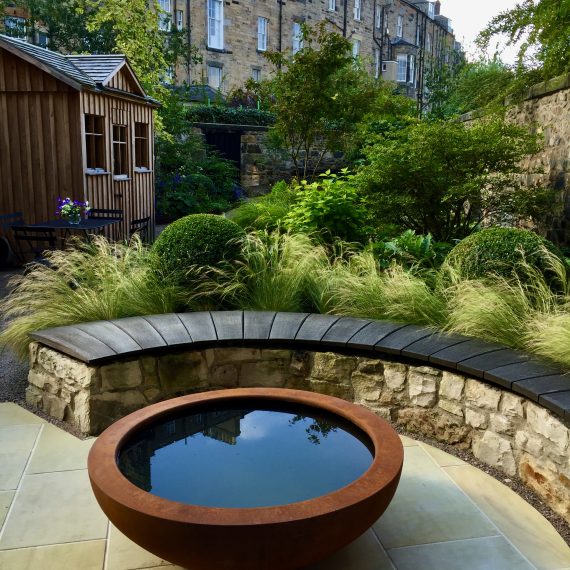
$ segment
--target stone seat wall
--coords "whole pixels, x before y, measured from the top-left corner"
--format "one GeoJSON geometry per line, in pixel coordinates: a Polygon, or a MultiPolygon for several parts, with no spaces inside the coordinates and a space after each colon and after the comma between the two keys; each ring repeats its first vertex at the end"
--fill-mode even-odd
{"type": "Polygon", "coordinates": [[[252,386],[297,388],[337,396],[366,406],[397,425],[459,447],[471,450],[477,458],[525,481],[559,513],[570,521],[570,417],[569,413],[570,379],[560,371],[531,360],[528,356],[502,347],[455,335],[442,335],[422,327],[370,320],[310,314],[232,311],[153,316],[89,323],[40,331],[33,335],[27,400],[50,414],[71,423],[85,433],[96,434],[122,416],[151,403],[193,391],[252,386]]]}

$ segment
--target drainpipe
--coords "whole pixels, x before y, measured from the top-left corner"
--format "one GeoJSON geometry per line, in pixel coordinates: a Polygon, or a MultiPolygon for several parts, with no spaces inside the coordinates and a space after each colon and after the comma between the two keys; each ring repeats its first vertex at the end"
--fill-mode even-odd
{"type": "Polygon", "coordinates": [[[283,0],[278,0],[279,6],[279,29],[278,46],[278,50],[281,54],[282,50],[282,38],[283,16],[283,0]]]}
{"type": "Polygon", "coordinates": [[[191,5],[191,0],[186,0],[186,16],[187,38],[188,49],[187,56],[187,80],[190,84],[190,80],[191,58],[192,60],[191,51],[192,47],[191,40],[191,17],[190,13],[191,5]]]}

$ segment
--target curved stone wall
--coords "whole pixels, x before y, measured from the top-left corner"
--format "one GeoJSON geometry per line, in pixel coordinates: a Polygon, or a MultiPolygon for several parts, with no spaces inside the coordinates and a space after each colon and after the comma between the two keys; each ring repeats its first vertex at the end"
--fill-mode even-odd
{"type": "Polygon", "coordinates": [[[160,400],[195,391],[236,387],[283,387],[310,390],[343,398],[366,406],[394,424],[470,451],[478,458],[510,475],[518,475],[558,513],[570,522],[570,425],[548,410],[524,397],[465,375],[431,366],[418,366],[401,359],[390,360],[386,357],[349,356],[336,353],[252,348],[217,348],[151,355],[90,365],[37,343],[32,343],[27,401],[56,417],[69,422],[85,433],[97,434],[117,419],[137,409],[160,400]]]}

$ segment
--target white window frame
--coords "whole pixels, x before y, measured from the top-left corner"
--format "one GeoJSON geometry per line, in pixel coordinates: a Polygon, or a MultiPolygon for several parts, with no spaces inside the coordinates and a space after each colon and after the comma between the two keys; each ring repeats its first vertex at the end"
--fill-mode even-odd
{"type": "Polygon", "coordinates": [[[161,10],[162,10],[159,14],[159,30],[167,32],[171,30],[171,21],[172,11],[171,0],[158,0],[158,4],[161,10]]]}
{"type": "Polygon", "coordinates": [[[408,56],[405,54],[398,54],[397,57],[397,74],[396,81],[399,83],[404,83],[407,81],[408,63],[408,56]]]}
{"type": "Polygon", "coordinates": [[[376,3],[375,6],[375,25],[376,29],[380,29],[382,26],[382,6],[376,3]]]}
{"type": "Polygon", "coordinates": [[[376,47],[373,52],[374,64],[374,78],[377,79],[380,77],[380,49],[376,47]]]}
{"type": "Polygon", "coordinates": [[[267,51],[267,39],[268,19],[264,17],[258,17],[258,34],[257,51],[267,51]]]}
{"type": "Polygon", "coordinates": [[[352,45],[352,55],[354,59],[358,58],[360,55],[361,44],[361,40],[359,39],[354,39],[352,45]]]}
{"type": "Polygon", "coordinates": [[[416,45],[419,46],[421,41],[421,29],[419,23],[419,21],[416,28],[416,45]]]}
{"type": "Polygon", "coordinates": [[[359,21],[361,20],[361,0],[354,0],[354,20],[359,21]]]}
{"type": "Polygon", "coordinates": [[[426,51],[429,53],[431,53],[432,49],[432,42],[431,33],[429,32],[427,32],[426,37],[426,51]]]}
{"type": "Polygon", "coordinates": [[[328,0],[328,11],[335,12],[337,9],[336,0],[328,0]]]}
{"type": "Polygon", "coordinates": [[[223,80],[223,68],[220,66],[211,64],[207,64],[207,79],[208,85],[214,89],[218,90],[222,90],[223,80]]]}
{"type": "Polygon", "coordinates": [[[396,36],[398,38],[403,38],[404,17],[403,15],[398,15],[397,19],[396,36]]]}
{"type": "Polygon", "coordinates": [[[223,0],[208,0],[207,23],[207,42],[208,48],[218,49],[222,50],[224,47],[224,20],[223,13],[224,7],[223,0]]]}
{"type": "Polygon", "coordinates": [[[292,50],[294,54],[301,50],[303,47],[301,24],[297,22],[293,22],[292,27],[292,50]]]}
{"type": "Polygon", "coordinates": [[[435,17],[435,3],[433,2],[428,2],[428,16],[432,19],[436,18],[435,17]]]}
{"type": "Polygon", "coordinates": [[[415,87],[416,83],[415,76],[416,72],[415,61],[415,57],[413,54],[409,56],[409,81],[412,86],[415,87]]]}
{"type": "Polygon", "coordinates": [[[184,22],[183,24],[184,18],[184,14],[183,10],[176,10],[176,26],[178,30],[182,30],[184,27],[184,22]]]}
{"type": "Polygon", "coordinates": [[[4,16],[4,23],[5,33],[11,37],[15,37],[21,39],[27,39],[27,32],[26,19],[22,17],[14,16],[4,16]]]}

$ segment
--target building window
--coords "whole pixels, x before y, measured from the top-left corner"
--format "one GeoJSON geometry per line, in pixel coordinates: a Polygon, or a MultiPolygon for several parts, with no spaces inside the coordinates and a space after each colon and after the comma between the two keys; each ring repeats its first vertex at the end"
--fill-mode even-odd
{"type": "Polygon", "coordinates": [[[218,49],[223,49],[224,42],[223,41],[223,0],[208,0],[208,47],[218,49]]]}
{"type": "Polygon", "coordinates": [[[418,21],[416,29],[416,45],[419,46],[420,46],[421,35],[421,31],[420,26],[418,21]]]}
{"type": "Polygon", "coordinates": [[[396,37],[401,38],[403,37],[403,23],[404,19],[402,15],[399,15],[397,20],[396,37]]]}
{"type": "Polygon", "coordinates": [[[261,80],[261,69],[259,68],[252,68],[252,79],[257,82],[260,82],[261,80]]]}
{"type": "Polygon", "coordinates": [[[127,177],[128,173],[127,150],[127,125],[112,125],[113,133],[113,176],[127,177]]]}
{"type": "Polygon", "coordinates": [[[292,28],[292,33],[293,53],[297,53],[303,46],[302,32],[301,28],[301,24],[297,22],[294,22],[292,28]]]}
{"type": "Polygon", "coordinates": [[[410,54],[409,59],[409,81],[414,88],[415,86],[415,56],[410,54]]]}
{"type": "Polygon", "coordinates": [[[381,5],[375,4],[375,25],[376,29],[380,29],[382,26],[382,9],[381,5]]]}
{"type": "Polygon", "coordinates": [[[428,16],[433,19],[435,16],[435,3],[431,2],[429,2],[428,5],[428,16]]]}
{"type": "Polygon", "coordinates": [[[182,30],[184,26],[183,22],[184,12],[181,10],[176,10],[176,26],[178,30],[182,30]]]}
{"type": "Polygon", "coordinates": [[[328,0],[328,10],[331,11],[336,11],[337,7],[336,4],[336,0],[328,0]]]}
{"type": "Polygon", "coordinates": [[[374,48],[374,78],[378,79],[380,75],[380,49],[378,48],[374,48]]]}
{"type": "Polygon", "coordinates": [[[268,22],[267,18],[262,17],[258,17],[258,43],[257,47],[258,51],[267,51],[267,26],[268,22]]]}
{"type": "Polygon", "coordinates": [[[428,32],[426,36],[426,51],[429,53],[431,53],[432,47],[431,37],[431,33],[428,32]]]}
{"type": "Polygon", "coordinates": [[[358,58],[360,54],[361,40],[357,39],[356,39],[354,40],[353,41],[352,48],[352,52],[353,58],[358,58]]]}
{"type": "Polygon", "coordinates": [[[150,170],[149,151],[149,126],[147,123],[135,122],[135,168],[150,170]]]}
{"type": "Polygon", "coordinates": [[[5,31],[6,35],[22,39],[26,39],[26,19],[21,17],[7,16],[4,20],[5,31]]]}
{"type": "Polygon", "coordinates": [[[361,18],[361,0],[354,0],[354,19],[359,21],[361,18]]]}
{"type": "Polygon", "coordinates": [[[85,114],[85,131],[86,153],[86,163],[87,169],[95,171],[105,171],[105,152],[104,129],[104,116],[85,114]]]}
{"type": "Polygon", "coordinates": [[[37,44],[41,47],[47,48],[47,47],[49,43],[49,38],[47,34],[48,33],[42,32],[41,31],[37,33],[37,44]]]}
{"type": "Polygon", "coordinates": [[[221,89],[223,81],[223,68],[219,66],[215,65],[208,65],[207,69],[208,77],[208,85],[214,89],[219,90],[221,89]]]}
{"type": "Polygon", "coordinates": [[[407,82],[408,55],[402,54],[397,56],[397,82],[407,82]]]}
{"type": "Polygon", "coordinates": [[[158,3],[161,10],[159,13],[159,29],[163,31],[170,31],[171,27],[171,0],[158,0],[158,3]]]}

